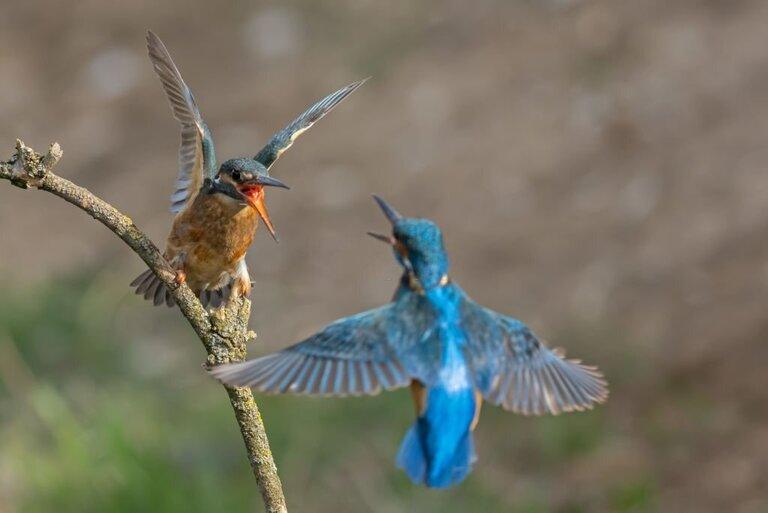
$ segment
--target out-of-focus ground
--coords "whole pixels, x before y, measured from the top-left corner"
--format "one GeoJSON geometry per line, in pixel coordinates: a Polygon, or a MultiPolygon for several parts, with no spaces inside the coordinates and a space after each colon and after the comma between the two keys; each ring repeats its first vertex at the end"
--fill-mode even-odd
{"type": "MultiPolygon", "coordinates": [[[[607,1],[532,0],[511,2],[287,2],[266,4],[202,2],[62,3],[32,1],[6,6],[0,19],[0,145],[7,159],[17,136],[39,149],[57,139],[66,153],[57,170],[123,209],[161,244],[171,221],[166,204],[176,172],[178,130],[144,52],[144,31],[152,27],[167,43],[214,133],[220,158],[254,154],[269,136],[315,99],[350,81],[372,74],[370,82],[300,140],[276,165],[273,173],[294,188],[269,194],[271,213],[282,239],[278,246],[261,232],[248,258],[256,284],[252,325],[259,333],[252,355],[283,347],[334,319],[387,301],[398,277],[391,255],[364,234],[387,226],[368,194],[377,191],[407,215],[429,216],[443,226],[456,278],[480,302],[526,321],[546,339],[604,370],[612,384],[611,401],[593,413],[531,420],[487,407],[476,435],[480,460],[468,482],[447,492],[416,489],[393,467],[394,454],[413,413],[406,392],[365,399],[263,398],[263,413],[293,511],[768,512],[768,312],[765,307],[768,286],[768,3],[758,0],[607,1]]],[[[260,501],[223,393],[200,369],[204,352],[177,312],[154,309],[130,294],[127,284],[143,267],[110,233],[61,200],[1,185],[0,196],[0,512],[99,511],[258,511],[260,501]]]]}

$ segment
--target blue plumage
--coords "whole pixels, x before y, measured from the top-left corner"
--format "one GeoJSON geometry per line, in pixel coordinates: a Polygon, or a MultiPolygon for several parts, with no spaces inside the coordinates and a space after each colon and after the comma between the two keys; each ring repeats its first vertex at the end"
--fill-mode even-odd
{"type": "Polygon", "coordinates": [[[304,341],[278,352],[250,361],[213,368],[210,373],[228,385],[252,387],[262,392],[325,395],[369,395],[410,384],[417,409],[417,419],[404,437],[396,462],[415,483],[442,489],[460,482],[468,475],[476,459],[472,432],[478,420],[482,399],[521,414],[550,414],[588,409],[607,398],[607,385],[598,369],[565,358],[560,352],[547,348],[522,322],[482,307],[470,299],[462,289],[448,278],[449,265],[440,229],[429,220],[402,217],[379,197],[374,197],[393,226],[393,236],[370,234],[392,245],[397,260],[405,271],[392,302],[382,307],[338,320],[304,341]]]}
{"type": "Polygon", "coordinates": [[[435,374],[430,381],[421,381],[414,394],[419,408],[419,414],[411,430],[412,435],[404,440],[397,462],[415,483],[440,488],[449,486],[462,480],[470,472],[474,457],[472,436],[470,428],[479,406],[475,399],[474,384],[463,350],[467,340],[458,315],[461,297],[452,286],[425,288],[424,295],[435,313],[434,335],[441,352],[435,374]],[[424,461],[417,459],[420,451],[424,461]]]}

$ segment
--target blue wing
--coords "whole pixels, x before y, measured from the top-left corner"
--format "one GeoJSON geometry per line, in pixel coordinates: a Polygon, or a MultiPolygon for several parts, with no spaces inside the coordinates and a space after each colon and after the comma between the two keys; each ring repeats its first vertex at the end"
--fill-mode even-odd
{"type": "Polygon", "coordinates": [[[345,98],[363,84],[368,79],[364,79],[342,88],[318,101],[300,115],[287,126],[275,134],[265,146],[256,154],[255,159],[264,165],[267,169],[292,145],[295,140],[315,123],[329,112],[345,98]]]}
{"type": "Polygon", "coordinates": [[[547,348],[524,323],[482,307],[467,298],[462,307],[462,323],[468,334],[468,343],[465,350],[475,377],[476,385],[487,401],[511,411],[528,415],[554,414],[591,409],[595,403],[606,401],[608,394],[607,383],[602,374],[596,367],[584,365],[578,360],[566,359],[561,351],[547,348]]]}
{"type": "Polygon", "coordinates": [[[344,396],[349,395],[370,395],[410,384],[411,376],[418,376],[431,366],[420,361],[425,344],[419,344],[431,330],[432,317],[428,309],[423,308],[417,295],[411,294],[385,306],[336,321],[314,335],[284,350],[245,362],[218,366],[209,370],[214,377],[231,386],[248,386],[262,392],[344,396]]]}
{"type": "Polygon", "coordinates": [[[147,35],[147,45],[149,57],[166,93],[174,116],[181,125],[181,143],[179,151],[179,171],[174,192],[171,196],[171,212],[178,213],[192,200],[199,190],[205,178],[213,178],[216,172],[216,160],[212,137],[202,118],[191,91],[187,86],[164,44],[157,35],[150,31],[147,35]]]}

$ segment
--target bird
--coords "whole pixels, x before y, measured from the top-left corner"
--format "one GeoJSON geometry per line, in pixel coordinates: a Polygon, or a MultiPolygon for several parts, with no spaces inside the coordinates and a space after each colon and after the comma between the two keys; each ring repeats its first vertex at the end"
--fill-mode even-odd
{"type": "MultiPolygon", "coordinates": [[[[205,306],[219,307],[232,297],[249,295],[252,285],[244,256],[253,240],[260,220],[264,223],[272,238],[277,242],[277,236],[265,203],[265,187],[289,188],[285,183],[269,175],[272,165],[293,143],[297,138],[364,83],[367,78],[348,85],[319,100],[271,138],[254,157],[235,158],[224,161],[218,169],[212,135],[203,119],[192,92],[183,79],[164,43],[154,32],[147,31],[147,46],[149,58],[166,94],[174,116],[181,126],[181,143],[179,153],[179,169],[170,209],[175,216],[166,244],[164,255],[176,272],[175,282],[187,284],[205,306]]],[[[158,305],[174,306],[175,302],[166,286],[150,269],[138,276],[131,284],[136,293],[158,305]]]]}
{"type": "Polygon", "coordinates": [[[371,395],[409,385],[417,417],[404,437],[395,462],[414,483],[433,488],[448,488],[464,480],[477,460],[472,436],[479,420],[483,401],[526,416],[588,410],[608,398],[608,383],[597,368],[566,357],[562,350],[549,348],[523,322],[484,307],[472,300],[449,275],[449,262],[440,228],[432,220],[404,217],[378,195],[373,197],[393,227],[391,235],[368,233],[392,247],[395,258],[403,271],[392,301],[380,307],[337,320],[307,339],[280,351],[247,361],[210,367],[207,371],[224,384],[254,388],[257,392],[341,396],[371,395]]]}

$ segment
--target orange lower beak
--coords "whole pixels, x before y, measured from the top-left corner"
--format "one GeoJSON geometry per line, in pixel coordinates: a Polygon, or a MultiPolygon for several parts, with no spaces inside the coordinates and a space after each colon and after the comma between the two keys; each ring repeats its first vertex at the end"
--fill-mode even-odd
{"type": "Polygon", "coordinates": [[[256,210],[269,232],[273,239],[277,242],[279,241],[269,215],[264,199],[264,194],[262,190],[254,197],[248,197],[249,204],[256,210]]]}

